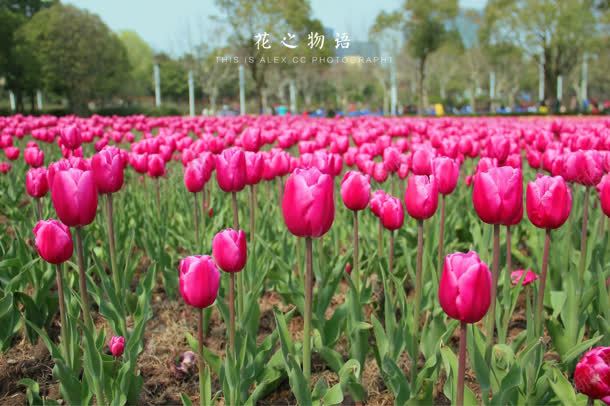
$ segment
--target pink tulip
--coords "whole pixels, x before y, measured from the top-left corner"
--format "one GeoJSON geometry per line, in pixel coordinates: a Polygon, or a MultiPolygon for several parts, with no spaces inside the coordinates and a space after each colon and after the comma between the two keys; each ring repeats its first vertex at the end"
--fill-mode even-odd
{"type": "Polygon", "coordinates": [[[20,154],[20,149],[12,146],[10,146],[5,148],[4,147],[4,151],[7,159],[13,161],[17,160],[20,154]]]}
{"type": "Polygon", "coordinates": [[[421,148],[413,152],[412,156],[412,160],[411,167],[414,174],[419,175],[432,175],[432,159],[434,158],[434,154],[430,150],[425,148],[421,148]]]}
{"type": "Polygon", "coordinates": [[[371,210],[375,216],[380,218],[382,214],[382,209],[383,203],[389,196],[382,190],[376,190],[371,196],[369,204],[371,210]]]}
{"type": "Polygon", "coordinates": [[[526,269],[522,269],[511,272],[510,276],[511,278],[511,283],[515,286],[517,286],[523,277],[522,286],[526,286],[534,282],[538,279],[538,275],[534,272],[529,269],[525,270],[526,269]]]}
{"type": "Polygon", "coordinates": [[[61,145],[70,150],[75,150],[81,146],[82,142],[82,138],[80,129],[76,126],[71,126],[63,127],[60,131],[60,139],[61,145]]]}
{"type": "Polygon", "coordinates": [[[408,214],[418,220],[422,220],[432,217],[436,211],[438,204],[438,189],[435,180],[433,176],[430,177],[425,175],[414,175],[409,177],[404,199],[408,214]]]}
{"type": "Polygon", "coordinates": [[[523,197],[522,174],[521,170],[506,166],[491,168],[484,172],[477,173],[474,178],[474,184],[472,198],[474,207],[478,215],[482,221],[489,224],[514,225],[520,221],[523,211],[523,197]]]}
{"type": "Polygon", "coordinates": [[[28,195],[34,198],[40,198],[45,196],[48,192],[47,171],[45,168],[32,168],[27,171],[26,176],[26,191],[28,195]]]}
{"type": "Polygon", "coordinates": [[[596,347],[587,352],[579,361],[576,366],[574,373],[574,382],[577,390],[592,399],[599,399],[610,405],[610,347],[596,347]]]}
{"type": "Polygon", "coordinates": [[[184,174],[184,183],[188,191],[192,193],[197,193],[202,191],[204,187],[207,180],[206,179],[204,166],[202,161],[195,159],[188,163],[185,169],[184,174]]]}
{"type": "Polygon", "coordinates": [[[179,265],[179,290],[185,302],[189,305],[200,309],[208,307],[212,305],[217,297],[220,281],[220,273],[210,256],[190,256],[182,259],[179,265]]]}
{"type": "Polygon", "coordinates": [[[148,175],[154,178],[158,178],[164,176],[166,171],[165,165],[165,161],[161,155],[157,154],[148,155],[147,169],[148,175]]]}
{"type": "Polygon", "coordinates": [[[306,169],[296,168],[286,181],[282,202],[282,209],[284,220],[289,231],[293,234],[300,237],[320,237],[329,230],[333,222],[335,213],[334,202],[334,187],[332,178],[328,175],[321,173],[316,167],[306,169]]]}
{"type": "Polygon", "coordinates": [[[443,195],[450,195],[455,189],[458,181],[460,168],[458,163],[453,159],[445,157],[436,157],[432,163],[434,178],[437,184],[439,193],[443,195]]]}
{"type": "Polygon", "coordinates": [[[44,152],[37,147],[29,147],[24,150],[24,160],[27,164],[33,168],[41,167],[44,163],[44,159],[45,157],[44,152]]]}
{"type": "Polygon", "coordinates": [[[246,236],[244,230],[225,229],[214,236],[212,244],[212,253],[215,261],[220,268],[226,272],[240,272],[245,266],[247,258],[247,251],[246,236]]]}
{"type": "Polygon", "coordinates": [[[70,259],[73,253],[73,243],[70,231],[67,226],[56,220],[51,219],[49,220],[40,220],[33,230],[35,237],[35,244],[38,254],[46,261],[52,264],[60,264],[70,259]]]}
{"type": "Polygon", "coordinates": [[[482,262],[476,252],[471,251],[467,253],[456,253],[448,255],[445,259],[438,293],[441,306],[447,315],[452,318],[467,323],[475,323],[481,320],[488,311],[491,300],[491,274],[486,264],[482,262]]]}
{"type": "Polygon", "coordinates": [[[83,226],[90,224],[94,220],[96,213],[98,200],[96,188],[91,171],[83,171],[79,169],[70,168],[72,169],[62,170],[55,174],[51,191],[51,198],[58,217],[65,224],[70,227],[83,226]]]}
{"type": "Polygon", "coordinates": [[[112,355],[117,358],[121,356],[123,354],[125,346],[125,341],[124,337],[120,336],[112,336],[108,344],[108,346],[112,355]]]}
{"type": "Polygon", "coordinates": [[[255,152],[247,151],[245,152],[246,170],[246,185],[253,185],[258,184],[261,180],[263,175],[264,165],[264,158],[262,154],[255,152]]]}
{"type": "Polygon", "coordinates": [[[100,194],[113,193],[117,192],[122,188],[124,181],[124,162],[121,156],[119,148],[114,147],[106,147],[91,158],[91,169],[95,183],[100,194]]]}
{"type": "Polygon", "coordinates": [[[12,168],[12,165],[8,162],[0,162],[0,173],[2,174],[6,174],[10,172],[12,168]]]}
{"type": "Polygon", "coordinates": [[[216,175],[218,184],[221,189],[226,192],[237,192],[242,190],[246,184],[246,164],[244,152],[243,150],[234,147],[234,148],[225,149],[222,153],[216,156],[216,175]]]}
{"type": "Polygon", "coordinates": [[[561,227],[569,217],[572,205],[572,197],[569,189],[562,177],[541,176],[534,181],[528,183],[527,187],[526,196],[527,215],[531,222],[537,227],[547,229],[553,229],[561,227]]]}
{"type": "Polygon", "coordinates": [[[594,186],[599,183],[603,175],[603,164],[602,157],[598,151],[592,150],[583,151],[579,150],[568,154],[564,162],[566,179],[571,180],[586,186],[594,186]]]}
{"type": "Polygon", "coordinates": [[[603,212],[606,216],[610,217],[610,174],[606,174],[596,188],[598,189],[601,206],[603,212]]]}
{"type": "Polygon", "coordinates": [[[341,194],[343,202],[348,209],[355,211],[359,211],[364,209],[368,206],[370,197],[370,180],[369,176],[356,171],[347,171],[344,176],[341,185],[341,194]]]}
{"type": "Polygon", "coordinates": [[[399,199],[393,196],[387,195],[385,200],[381,203],[380,217],[383,227],[391,231],[401,228],[404,222],[404,211],[401,203],[399,199]]]}

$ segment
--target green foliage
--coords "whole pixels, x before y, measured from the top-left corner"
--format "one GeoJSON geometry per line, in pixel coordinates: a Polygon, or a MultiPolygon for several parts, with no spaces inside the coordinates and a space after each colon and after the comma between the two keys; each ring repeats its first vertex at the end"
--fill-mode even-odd
{"type": "Polygon", "coordinates": [[[134,31],[121,31],[118,35],[127,52],[127,54],[131,68],[130,73],[130,80],[126,83],[130,87],[129,94],[135,96],[152,93],[153,52],[150,46],[134,31]]]}
{"type": "Polygon", "coordinates": [[[47,89],[65,95],[71,108],[78,112],[86,112],[88,101],[104,101],[118,94],[127,78],[129,66],[126,50],[120,41],[97,16],[71,6],[58,4],[41,11],[19,29],[17,37],[36,49],[36,58],[40,67],[42,80],[47,89]]]}

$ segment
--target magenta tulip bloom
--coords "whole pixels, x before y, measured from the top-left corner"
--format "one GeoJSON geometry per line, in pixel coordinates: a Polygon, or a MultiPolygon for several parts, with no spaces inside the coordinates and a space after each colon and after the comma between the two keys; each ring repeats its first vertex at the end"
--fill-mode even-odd
{"type": "Polygon", "coordinates": [[[409,177],[404,199],[405,199],[406,208],[409,215],[419,220],[423,220],[429,218],[434,215],[438,205],[438,189],[433,176],[431,177],[424,175],[414,175],[409,177]]]}
{"type": "Polygon", "coordinates": [[[606,216],[610,217],[610,174],[606,174],[601,181],[597,187],[599,194],[601,206],[603,212],[606,216]]]}
{"type": "Polygon", "coordinates": [[[577,364],[574,373],[574,382],[577,390],[582,393],[593,399],[600,399],[607,404],[610,404],[610,347],[596,347],[587,352],[580,360],[577,364]]]}
{"type": "Polygon", "coordinates": [[[341,185],[341,194],[343,202],[348,209],[355,211],[363,210],[368,206],[370,197],[370,180],[369,176],[356,171],[348,171],[344,176],[341,185]]]}
{"type": "Polygon", "coordinates": [[[245,231],[241,230],[237,231],[229,228],[217,233],[214,238],[212,244],[212,254],[217,265],[225,272],[238,272],[244,269],[247,259],[247,248],[245,231]]]}
{"type": "Polygon", "coordinates": [[[328,175],[322,174],[316,167],[305,169],[296,168],[286,181],[282,202],[282,210],[285,223],[289,231],[293,234],[300,237],[320,237],[329,230],[333,222],[335,213],[333,179],[328,175]]]}
{"type": "Polygon", "coordinates": [[[202,191],[204,187],[207,180],[206,179],[204,171],[204,166],[202,161],[195,159],[188,163],[184,171],[184,183],[188,191],[192,193],[197,193],[202,191]]]}
{"type": "Polygon", "coordinates": [[[488,224],[513,225],[519,222],[522,216],[523,210],[523,197],[522,174],[521,170],[508,166],[490,168],[486,171],[477,173],[474,177],[474,182],[472,199],[475,210],[482,221],[488,224]]]}
{"type": "Polygon", "coordinates": [[[603,162],[601,154],[597,151],[593,150],[584,151],[580,150],[568,154],[565,158],[564,167],[566,178],[586,186],[594,186],[599,183],[603,175],[603,162]]]}
{"type": "Polygon", "coordinates": [[[93,156],[91,160],[91,169],[95,183],[99,192],[103,194],[108,193],[113,193],[117,192],[122,188],[124,181],[124,162],[119,149],[115,147],[105,147],[105,148],[93,156]]]}
{"type": "Polygon", "coordinates": [[[83,226],[90,224],[94,220],[96,213],[98,200],[96,188],[91,171],[84,171],[72,168],[66,170],[60,171],[55,174],[51,191],[51,198],[58,217],[65,224],[70,227],[83,226]]]}
{"type": "Polygon", "coordinates": [[[371,210],[375,216],[380,218],[382,214],[382,209],[383,203],[389,196],[382,190],[376,190],[371,196],[369,204],[371,210]]]}
{"type": "Polygon", "coordinates": [[[261,132],[259,128],[251,127],[246,129],[242,135],[241,139],[242,147],[247,151],[258,151],[262,144],[261,137],[261,132]]]}
{"type": "Polygon", "coordinates": [[[438,192],[443,195],[450,195],[455,189],[458,181],[460,168],[459,164],[453,159],[446,157],[436,157],[432,163],[434,178],[437,184],[438,192]]]}
{"type": "Polygon", "coordinates": [[[456,253],[448,255],[445,259],[439,289],[439,300],[442,308],[449,317],[467,323],[475,323],[481,320],[487,312],[491,301],[491,274],[486,264],[482,262],[476,252],[471,251],[467,253],[456,253]]]}
{"type": "Polygon", "coordinates": [[[412,157],[411,167],[414,174],[419,175],[432,175],[432,160],[434,157],[433,153],[429,150],[425,148],[420,148],[413,152],[412,157]]]}
{"type": "Polygon", "coordinates": [[[45,158],[44,152],[37,147],[27,147],[24,151],[24,160],[27,164],[33,168],[41,167],[44,163],[44,156],[45,158]]]}
{"type": "Polygon", "coordinates": [[[242,190],[246,184],[246,164],[244,151],[238,148],[235,147],[226,149],[220,154],[216,156],[216,175],[218,184],[221,189],[226,192],[237,192],[242,190]]]}
{"type": "Polygon", "coordinates": [[[28,195],[34,198],[40,198],[45,196],[48,192],[47,171],[45,168],[42,167],[38,168],[32,168],[27,171],[26,176],[26,191],[28,195]]]}
{"type": "Polygon", "coordinates": [[[248,151],[245,152],[246,170],[246,185],[253,185],[258,184],[261,180],[263,175],[264,165],[264,156],[259,153],[248,151]]]}
{"type": "Polygon", "coordinates": [[[61,145],[71,150],[75,150],[81,146],[82,142],[82,138],[80,129],[76,126],[72,125],[71,126],[67,126],[60,129],[60,137],[61,145]]]}
{"type": "Polygon", "coordinates": [[[35,244],[38,254],[46,261],[52,264],[60,264],[70,259],[73,253],[73,242],[69,228],[57,220],[52,219],[48,220],[40,220],[33,230],[35,237],[35,244]]]}
{"type": "Polygon", "coordinates": [[[142,154],[130,153],[128,159],[130,164],[138,174],[143,174],[147,173],[148,169],[148,154],[142,154]]]}
{"type": "Polygon", "coordinates": [[[6,174],[10,172],[12,168],[12,167],[11,163],[7,162],[0,162],[0,173],[2,174],[6,174]]]}
{"type": "Polygon", "coordinates": [[[7,159],[13,161],[17,160],[20,154],[20,152],[19,148],[13,146],[9,146],[4,149],[5,154],[7,159]]]}
{"type": "Polygon", "coordinates": [[[147,157],[148,162],[147,163],[147,171],[149,175],[154,178],[158,178],[165,175],[165,161],[161,155],[157,154],[152,154],[147,157]]]}
{"type": "Polygon", "coordinates": [[[547,229],[553,229],[561,227],[569,217],[572,205],[572,200],[571,193],[565,181],[560,177],[541,176],[534,181],[528,183],[527,188],[526,197],[527,215],[531,222],[537,227],[547,229]]]}
{"type": "Polygon", "coordinates": [[[109,349],[111,353],[114,357],[119,357],[123,354],[125,346],[125,341],[124,337],[120,336],[112,336],[108,344],[109,349]]]}
{"type": "Polygon", "coordinates": [[[404,211],[401,203],[399,199],[393,196],[387,195],[385,200],[382,202],[380,212],[380,219],[382,223],[383,227],[391,231],[401,228],[404,222],[404,211]]]}
{"type": "Polygon", "coordinates": [[[200,309],[208,307],[212,305],[216,299],[218,292],[220,281],[220,273],[210,256],[205,255],[203,256],[190,256],[182,259],[179,265],[179,290],[185,302],[189,305],[200,309]]]}
{"type": "Polygon", "coordinates": [[[522,269],[511,272],[510,276],[511,278],[511,283],[515,286],[517,286],[523,277],[522,286],[526,286],[534,282],[538,279],[538,275],[534,272],[528,269],[527,270],[522,269]]]}

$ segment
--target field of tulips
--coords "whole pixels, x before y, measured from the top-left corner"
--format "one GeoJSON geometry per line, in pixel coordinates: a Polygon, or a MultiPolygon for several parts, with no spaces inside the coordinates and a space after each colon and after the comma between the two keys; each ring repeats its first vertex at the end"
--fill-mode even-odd
{"type": "Polygon", "coordinates": [[[459,405],[610,404],[610,118],[396,118],[312,119],[301,117],[114,117],[68,118],[13,116],[0,118],[0,295],[0,404],[57,405],[191,404],[212,405],[454,404],[459,405]]]}

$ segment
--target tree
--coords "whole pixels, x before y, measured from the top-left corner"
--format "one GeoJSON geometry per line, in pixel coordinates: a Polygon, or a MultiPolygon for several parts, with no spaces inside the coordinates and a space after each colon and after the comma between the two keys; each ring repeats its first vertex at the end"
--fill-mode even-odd
{"type": "Polygon", "coordinates": [[[279,52],[286,50],[279,43],[287,33],[295,34],[298,39],[307,38],[308,32],[319,32],[322,26],[319,21],[311,18],[311,9],[308,1],[304,0],[216,0],[216,4],[224,16],[215,18],[229,25],[233,31],[230,40],[231,47],[236,50],[241,58],[254,57],[254,63],[248,63],[247,66],[253,79],[258,100],[259,111],[266,111],[265,89],[267,85],[267,76],[270,70],[279,67],[257,63],[261,57],[279,55],[279,52]],[[271,49],[266,49],[256,44],[255,34],[268,33],[272,44],[271,49]]]}
{"type": "Polygon", "coordinates": [[[17,36],[36,49],[36,57],[41,68],[41,76],[46,88],[66,97],[70,109],[78,113],[86,113],[88,101],[97,101],[104,102],[122,91],[129,69],[129,64],[125,48],[116,35],[109,30],[99,17],[72,6],[58,4],[35,14],[33,18],[19,29],[17,36]]]}
{"type": "Polygon", "coordinates": [[[130,81],[128,82],[129,92],[130,95],[139,96],[150,94],[152,90],[153,54],[151,47],[134,31],[123,31],[119,33],[119,37],[126,50],[130,66],[131,66],[130,75],[130,81]]]}
{"type": "Polygon", "coordinates": [[[447,27],[453,18],[457,15],[458,7],[458,0],[405,0],[402,8],[394,13],[382,13],[377,16],[376,26],[391,25],[402,25],[406,35],[408,51],[418,60],[418,99],[419,113],[423,112],[424,106],[424,88],[426,69],[426,64],[430,55],[438,49],[444,41],[447,27]]]}
{"type": "Polygon", "coordinates": [[[601,24],[596,24],[600,13],[595,11],[597,6],[603,8],[603,2],[591,0],[490,0],[485,9],[485,21],[482,34],[488,44],[510,43],[518,46],[538,63],[543,66],[545,86],[545,98],[554,99],[556,92],[557,76],[562,75],[567,76],[580,62],[585,54],[590,50],[601,24]]]}
{"type": "Polygon", "coordinates": [[[32,17],[38,11],[55,3],[55,1],[29,0],[0,0],[0,76],[5,78],[7,87],[15,93],[17,110],[21,112],[24,108],[24,95],[29,94],[31,103],[31,109],[34,110],[34,94],[40,84],[38,66],[34,57],[34,50],[15,36],[18,29],[32,17]]]}
{"type": "MultiPolygon", "coordinates": [[[[154,57],[155,61],[159,66],[160,72],[161,90],[161,94],[166,97],[175,101],[180,99],[184,99],[188,94],[188,73],[184,63],[178,60],[172,59],[169,55],[162,53],[154,57]]],[[[191,58],[191,56],[187,55],[182,58],[191,58]]]]}

